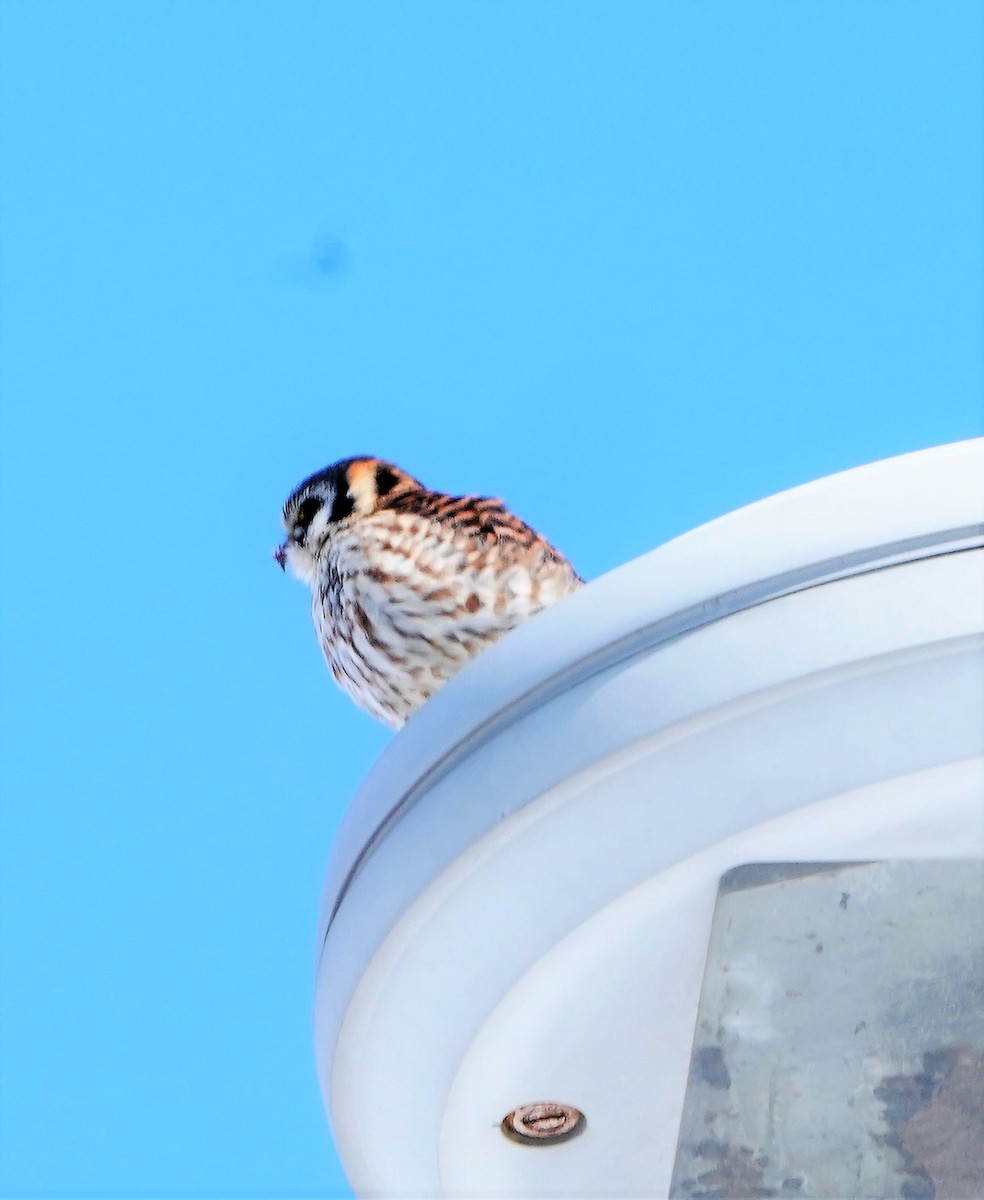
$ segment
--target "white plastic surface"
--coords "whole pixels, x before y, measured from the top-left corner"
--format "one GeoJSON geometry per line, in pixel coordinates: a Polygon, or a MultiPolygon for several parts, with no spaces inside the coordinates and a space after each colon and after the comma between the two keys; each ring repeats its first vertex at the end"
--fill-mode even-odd
{"type": "Polygon", "coordinates": [[[978,820],[984,788],[984,768],[979,760],[967,760],[816,803],[718,844],[639,885],[570,933],[501,999],[471,1043],[449,1093],[441,1137],[441,1184],[445,1195],[608,1197],[667,1195],[706,950],[706,937],[694,934],[709,927],[718,878],[733,864],[761,860],[844,860],[877,857],[965,857],[968,831],[978,820]],[[517,1103],[516,1096],[536,1096],[546,1083],[551,1096],[568,1097],[591,1116],[590,1134],[560,1153],[519,1156],[503,1138],[490,1136],[490,1123],[517,1103]]]}
{"type": "Polygon", "coordinates": [[[658,1195],[669,1177],[711,908],[719,873],[742,860],[984,854],[984,668],[984,553],[966,548],[984,514],[984,441],[879,463],[775,497],[704,527],[605,577],[492,648],[435,697],[395,740],[354,803],[328,877],[323,921],[338,906],[319,964],[316,1003],[317,1063],[340,1151],[357,1191],[377,1195],[658,1195]],[[588,1112],[589,1132],[562,1147],[533,1151],[502,1139],[496,1124],[510,1107],[542,1099],[564,1099],[588,1112]],[[645,1134],[612,1116],[619,1088],[644,1089],[645,1134]]]}

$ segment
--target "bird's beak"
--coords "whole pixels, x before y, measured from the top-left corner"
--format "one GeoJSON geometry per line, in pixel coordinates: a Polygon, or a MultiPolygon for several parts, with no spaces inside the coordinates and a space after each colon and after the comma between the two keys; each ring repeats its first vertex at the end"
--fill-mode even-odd
{"type": "Polygon", "coordinates": [[[274,556],[282,571],[285,570],[287,542],[283,542],[274,552],[274,556]]]}

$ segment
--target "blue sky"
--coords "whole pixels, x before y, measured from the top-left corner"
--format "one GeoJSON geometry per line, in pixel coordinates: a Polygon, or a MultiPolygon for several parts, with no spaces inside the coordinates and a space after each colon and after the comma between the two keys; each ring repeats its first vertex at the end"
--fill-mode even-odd
{"type": "Polygon", "coordinates": [[[3,712],[0,1194],[7,1196],[340,1196],[348,1193],[320,1110],[309,1039],[315,927],[323,868],[344,807],[390,736],[335,691],[317,653],[305,591],[274,567],[280,502],[299,478],[341,456],[382,453],[439,489],[501,494],[592,577],[707,519],[780,489],[866,461],[982,432],[981,4],[900,0],[396,3],[3,1],[2,6],[2,518],[3,712]]]}

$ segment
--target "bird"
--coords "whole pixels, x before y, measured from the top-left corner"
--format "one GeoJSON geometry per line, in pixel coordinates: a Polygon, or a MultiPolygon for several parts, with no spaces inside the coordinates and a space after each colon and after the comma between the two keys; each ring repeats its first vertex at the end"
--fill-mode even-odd
{"type": "Polygon", "coordinates": [[[369,455],[343,459],[305,478],[288,496],[280,515],[286,536],[274,553],[277,563],[311,587],[313,620],[320,647],[333,678],[357,705],[396,730],[463,666],[500,637],[540,611],[578,590],[584,582],[565,557],[498,499],[477,495],[457,496],[431,490],[392,462],[369,455]]]}

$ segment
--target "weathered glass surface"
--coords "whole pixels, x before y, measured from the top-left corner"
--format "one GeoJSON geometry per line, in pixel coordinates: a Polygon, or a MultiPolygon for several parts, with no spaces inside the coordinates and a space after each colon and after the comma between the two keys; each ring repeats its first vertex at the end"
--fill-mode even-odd
{"type": "Polygon", "coordinates": [[[768,864],[737,867],[722,878],[712,929],[671,1194],[689,1200],[757,1197],[962,1198],[984,1197],[984,862],[915,860],[844,864],[768,864]]]}

